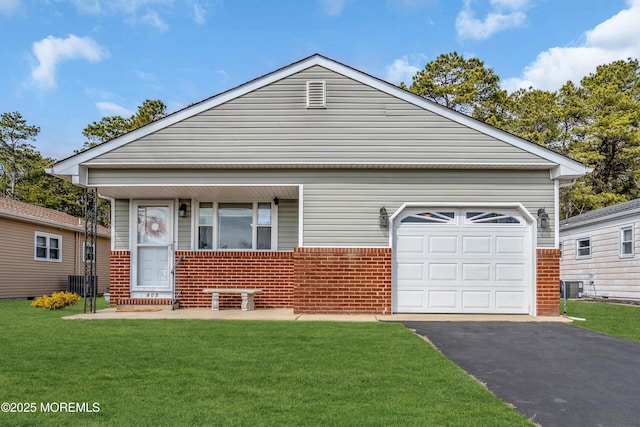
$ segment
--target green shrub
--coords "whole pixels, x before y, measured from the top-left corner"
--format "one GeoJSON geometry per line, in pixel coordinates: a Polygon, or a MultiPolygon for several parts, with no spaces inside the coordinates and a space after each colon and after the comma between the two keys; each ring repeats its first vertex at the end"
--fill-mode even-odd
{"type": "Polygon", "coordinates": [[[68,306],[73,305],[80,301],[80,297],[78,294],[70,292],[63,291],[55,293],[50,296],[44,295],[35,299],[31,304],[32,307],[41,308],[45,308],[51,310],[60,309],[68,306]]]}

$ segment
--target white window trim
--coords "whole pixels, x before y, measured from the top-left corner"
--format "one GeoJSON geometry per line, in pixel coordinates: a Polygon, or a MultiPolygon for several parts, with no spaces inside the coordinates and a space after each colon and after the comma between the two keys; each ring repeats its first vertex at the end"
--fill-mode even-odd
{"type": "Polygon", "coordinates": [[[34,261],[55,262],[62,262],[62,236],[54,234],[36,231],[34,237],[34,261]],[[37,246],[38,237],[42,237],[46,238],[46,257],[37,257],[38,244],[37,246]],[[58,258],[49,258],[50,250],[50,239],[58,239],[58,258]]]}
{"type": "Polygon", "coordinates": [[[620,238],[619,253],[620,258],[633,258],[635,255],[635,240],[633,224],[632,225],[626,226],[620,228],[619,234],[620,238]],[[631,247],[631,253],[624,253],[623,249],[625,241],[624,240],[624,232],[630,230],[631,232],[631,241],[630,239],[631,247]]]}
{"type": "Polygon", "coordinates": [[[576,246],[576,259],[588,259],[592,258],[593,248],[593,241],[591,236],[587,236],[589,237],[585,237],[577,238],[575,242],[576,246]],[[589,255],[580,255],[580,250],[579,241],[589,240],[589,255]]]}
{"type": "Polygon", "coordinates": [[[278,233],[277,221],[278,217],[278,206],[272,201],[235,202],[220,202],[208,200],[197,200],[194,205],[197,208],[193,210],[195,224],[193,236],[193,248],[197,251],[221,251],[236,252],[241,251],[270,252],[277,251],[278,233]],[[228,203],[241,203],[252,204],[252,247],[244,249],[232,248],[218,248],[219,218],[218,212],[220,204],[225,204],[228,203]],[[212,249],[199,249],[199,215],[200,203],[213,203],[213,218],[212,249]],[[264,203],[269,203],[271,206],[271,249],[257,249],[257,237],[258,227],[266,227],[263,225],[258,225],[258,205],[264,203]]]}

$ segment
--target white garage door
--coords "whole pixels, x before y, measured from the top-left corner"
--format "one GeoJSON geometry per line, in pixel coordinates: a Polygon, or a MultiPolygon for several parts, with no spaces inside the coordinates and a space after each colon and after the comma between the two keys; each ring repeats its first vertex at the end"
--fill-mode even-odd
{"type": "Polygon", "coordinates": [[[434,209],[409,209],[395,219],[394,272],[394,312],[403,313],[528,313],[531,302],[532,274],[532,246],[531,228],[524,217],[516,210],[484,209],[434,209]]]}

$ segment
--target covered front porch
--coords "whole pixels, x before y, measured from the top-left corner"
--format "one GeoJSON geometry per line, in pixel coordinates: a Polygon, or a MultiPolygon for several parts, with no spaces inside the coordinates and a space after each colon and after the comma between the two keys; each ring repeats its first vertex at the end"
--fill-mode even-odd
{"type": "MultiPolygon", "coordinates": [[[[260,289],[261,293],[255,296],[255,309],[292,309],[297,313],[352,313],[389,314],[391,307],[391,248],[361,248],[303,247],[303,185],[255,185],[244,185],[111,187],[99,188],[100,194],[112,198],[112,218],[115,236],[111,254],[111,305],[169,305],[177,302],[180,308],[211,308],[211,295],[202,291],[207,288],[237,288],[260,289]]],[[[239,309],[241,304],[240,295],[221,295],[220,309],[239,309]]]]}

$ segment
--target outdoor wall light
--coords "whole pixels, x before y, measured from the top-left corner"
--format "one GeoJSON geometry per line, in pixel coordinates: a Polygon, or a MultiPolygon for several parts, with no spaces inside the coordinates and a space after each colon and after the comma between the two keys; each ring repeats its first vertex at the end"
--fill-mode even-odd
{"type": "Polygon", "coordinates": [[[387,229],[389,226],[389,217],[385,207],[381,207],[379,213],[379,224],[380,228],[387,229]]]}
{"type": "Polygon", "coordinates": [[[277,197],[276,196],[273,200],[274,205],[277,206],[279,205],[279,198],[277,197]]]}
{"type": "Polygon", "coordinates": [[[539,222],[539,225],[542,230],[548,230],[550,226],[549,221],[549,215],[546,213],[545,208],[540,208],[537,213],[539,222]]]}
{"type": "Polygon", "coordinates": [[[182,203],[179,207],[178,213],[179,217],[186,217],[187,209],[187,205],[184,203],[182,203]]]}

